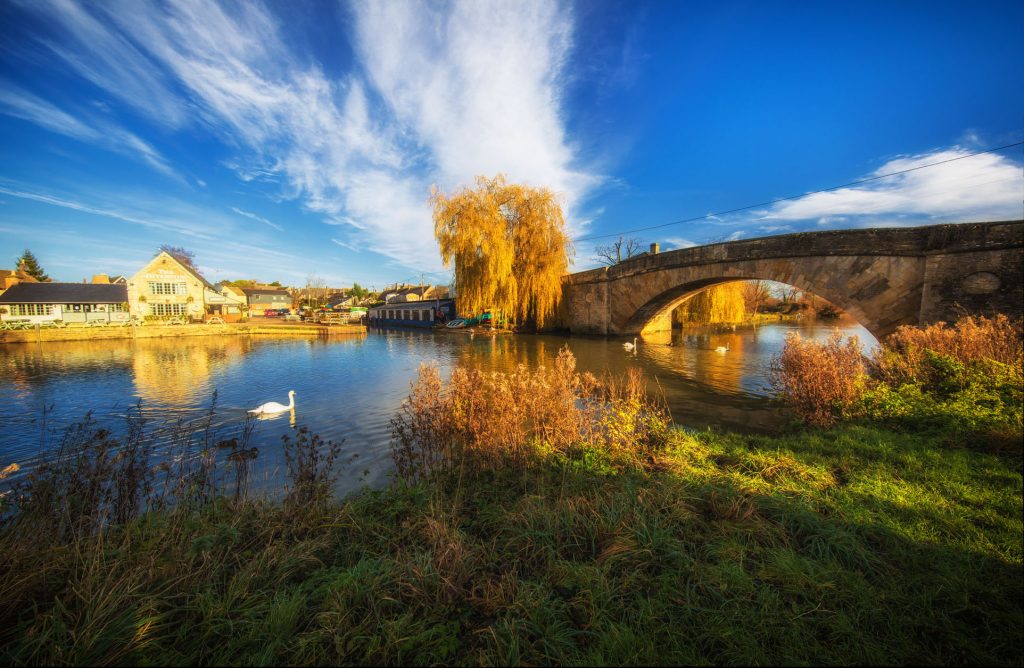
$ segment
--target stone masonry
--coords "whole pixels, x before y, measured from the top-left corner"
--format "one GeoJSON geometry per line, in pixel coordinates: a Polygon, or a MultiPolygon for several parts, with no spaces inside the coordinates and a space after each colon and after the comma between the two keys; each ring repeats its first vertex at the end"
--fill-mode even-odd
{"type": "Polygon", "coordinates": [[[901,326],[954,320],[961,315],[1003,313],[1017,318],[1024,310],[1024,221],[998,222],[802,233],[709,245],[640,256],[609,267],[567,275],[563,280],[563,298],[552,327],[578,333],[605,335],[631,335],[669,329],[672,309],[709,285],[736,280],[757,279],[777,281],[823,297],[848,312],[877,337],[885,336],[901,326]]]}

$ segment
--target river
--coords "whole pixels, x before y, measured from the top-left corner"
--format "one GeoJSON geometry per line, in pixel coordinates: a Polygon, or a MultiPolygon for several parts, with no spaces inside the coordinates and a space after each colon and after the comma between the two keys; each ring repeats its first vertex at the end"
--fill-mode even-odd
{"type": "Polygon", "coordinates": [[[391,466],[389,422],[404,399],[421,363],[436,363],[445,376],[456,366],[506,371],[521,363],[533,366],[552,359],[562,346],[569,345],[581,371],[618,373],[635,366],[644,370],[652,391],[664,393],[675,421],[685,427],[761,432],[779,428],[785,417],[768,399],[767,373],[771,359],[779,353],[789,332],[798,331],[806,338],[825,339],[836,327],[846,336],[856,336],[869,348],[877,344],[872,336],[855,322],[821,323],[777,323],[722,332],[707,330],[676,331],[640,340],[634,353],[623,349],[623,339],[520,335],[473,336],[412,330],[372,330],[364,336],[305,339],[254,337],[206,337],[14,344],[0,345],[0,468],[15,461],[27,471],[43,450],[54,447],[63,429],[91,411],[102,424],[113,424],[141,402],[142,413],[163,419],[197,417],[209,407],[212,395],[217,392],[216,422],[225,431],[243,422],[247,409],[271,400],[286,403],[288,390],[296,390],[296,410],[257,423],[253,444],[260,448],[256,478],[268,485],[281,478],[281,437],[304,425],[327,440],[344,441],[342,461],[348,462],[339,481],[339,493],[385,481],[391,466]]]}

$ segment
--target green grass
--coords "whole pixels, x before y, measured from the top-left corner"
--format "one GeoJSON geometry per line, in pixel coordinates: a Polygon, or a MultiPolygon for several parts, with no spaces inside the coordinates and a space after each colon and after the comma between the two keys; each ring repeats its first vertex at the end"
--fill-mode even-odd
{"type": "Polygon", "coordinates": [[[221,502],[191,510],[150,514],[116,531],[67,545],[38,548],[4,530],[0,535],[0,660],[5,663],[238,664],[410,663],[503,664],[1021,664],[1024,649],[1021,454],[985,454],[930,436],[848,424],[838,429],[776,437],[673,433],[668,449],[642,468],[622,468],[597,452],[541,457],[527,468],[509,468],[412,487],[397,484],[347,500],[303,506],[221,502]]]}

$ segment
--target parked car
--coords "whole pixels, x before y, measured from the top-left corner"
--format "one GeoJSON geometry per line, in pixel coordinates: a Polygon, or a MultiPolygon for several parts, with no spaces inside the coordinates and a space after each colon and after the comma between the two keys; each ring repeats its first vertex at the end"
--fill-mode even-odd
{"type": "Polygon", "coordinates": [[[266,317],[278,317],[279,315],[278,309],[265,309],[263,315],[266,317]]]}
{"type": "Polygon", "coordinates": [[[291,314],[291,310],[288,308],[278,308],[277,311],[278,315],[282,316],[286,316],[291,314]]]}

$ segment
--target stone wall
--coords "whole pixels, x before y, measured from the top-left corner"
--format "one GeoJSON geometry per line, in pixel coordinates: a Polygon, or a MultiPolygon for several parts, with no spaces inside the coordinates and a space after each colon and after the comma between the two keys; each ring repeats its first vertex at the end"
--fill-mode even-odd
{"type": "Polygon", "coordinates": [[[818,295],[846,310],[877,336],[884,336],[900,325],[949,321],[965,313],[1003,312],[1017,317],[1024,309],[1024,221],[805,233],[711,245],[642,256],[612,266],[571,275],[564,278],[563,301],[551,327],[586,334],[630,334],[655,331],[669,327],[671,310],[703,288],[729,280],[756,279],[779,281],[818,295]]]}

